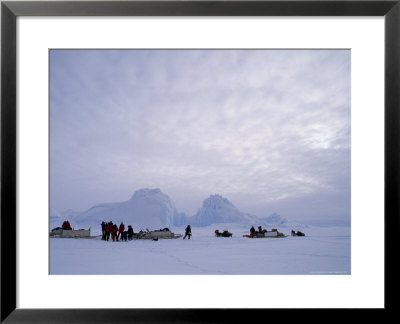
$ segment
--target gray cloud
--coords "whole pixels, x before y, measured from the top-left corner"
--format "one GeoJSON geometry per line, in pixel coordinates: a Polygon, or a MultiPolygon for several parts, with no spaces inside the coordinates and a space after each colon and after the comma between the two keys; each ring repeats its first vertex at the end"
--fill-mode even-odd
{"type": "Polygon", "coordinates": [[[259,214],[274,207],[279,214],[283,210],[288,218],[304,217],[313,218],[329,217],[349,221],[350,212],[350,50],[114,50],[52,50],[50,57],[50,164],[51,206],[57,209],[83,209],[103,201],[120,201],[128,198],[136,190],[143,187],[159,187],[175,201],[179,210],[193,214],[207,195],[218,192],[246,211],[259,214]],[[323,196],[326,213],[320,207],[311,210],[309,201],[323,196]]]}

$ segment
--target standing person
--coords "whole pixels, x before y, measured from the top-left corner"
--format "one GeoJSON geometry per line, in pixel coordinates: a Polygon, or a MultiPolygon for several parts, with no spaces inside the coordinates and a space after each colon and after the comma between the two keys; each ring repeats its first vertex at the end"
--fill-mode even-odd
{"type": "Polygon", "coordinates": [[[111,222],[110,222],[106,224],[105,227],[105,235],[106,241],[109,241],[111,230],[111,222]]]}
{"type": "Polygon", "coordinates": [[[121,234],[121,241],[127,241],[127,237],[128,233],[127,235],[128,232],[127,231],[123,231],[121,234]]]}
{"type": "Polygon", "coordinates": [[[250,229],[250,234],[253,235],[254,235],[256,231],[255,230],[254,226],[253,225],[250,229]]]}
{"type": "Polygon", "coordinates": [[[110,235],[112,239],[112,241],[115,241],[114,225],[115,224],[110,224],[110,235]]]}
{"type": "Polygon", "coordinates": [[[118,236],[119,239],[120,235],[124,232],[125,227],[122,221],[119,227],[118,236]]]}
{"type": "Polygon", "coordinates": [[[105,240],[106,240],[105,231],[105,227],[106,225],[104,221],[103,220],[101,224],[102,234],[102,238],[100,239],[105,240]]]}
{"type": "Polygon", "coordinates": [[[127,233],[128,235],[128,239],[131,240],[133,239],[134,232],[132,226],[130,225],[128,225],[128,229],[127,233]]]}
{"type": "Polygon", "coordinates": [[[188,235],[188,238],[189,240],[192,234],[191,231],[191,226],[189,225],[188,224],[185,230],[185,236],[182,238],[185,239],[188,235]]]}
{"type": "Polygon", "coordinates": [[[258,226],[259,233],[261,234],[262,232],[262,227],[260,226],[258,226]]]}
{"type": "Polygon", "coordinates": [[[115,223],[112,227],[111,233],[113,242],[118,241],[118,228],[116,224],[115,223]]]}

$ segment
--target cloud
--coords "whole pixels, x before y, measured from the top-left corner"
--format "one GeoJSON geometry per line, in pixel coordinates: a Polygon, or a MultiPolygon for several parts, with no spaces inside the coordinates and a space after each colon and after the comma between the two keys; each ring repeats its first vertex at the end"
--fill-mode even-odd
{"type": "MultiPolygon", "coordinates": [[[[350,50],[77,50],[52,50],[50,60],[50,166],[51,202],[57,209],[70,208],[86,208],[93,203],[114,200],[122,200],[141,187],[159,187],[173,198],[181,210],[192,213],[200,206],[196,203],[214,192],[259,206],[266,206],[300,197],[324,194],[332,198],[326,208],[336,205],[344,206],[339,217],[348,217],[350,203],[350,50]],[[339,198],[335,193],[345,191],[349,194],[339,198]]],[[[301,208],[300,200],[295,205],[301,208]]]]}

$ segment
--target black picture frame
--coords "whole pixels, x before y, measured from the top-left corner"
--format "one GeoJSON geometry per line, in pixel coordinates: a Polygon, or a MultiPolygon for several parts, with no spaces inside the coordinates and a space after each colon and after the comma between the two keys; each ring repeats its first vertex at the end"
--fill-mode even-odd
{"type": "MultiPolygon", "coordinates": [[[[1,322],[12,323],[112,323],[149,323],[172,323],[231,322],[243,316],[250,319],[268,315],[268,321],[279,320],[282,310],[260,309],[256,310],[233,309],[100,309],[16,309],[16,247],[16,210],[17,204],[16,197],[17,187],[16,176],[17,152],[16,105],[16,19],[20,16],[384,16],[385,20],[385,169],[385,304],[384,310],[376,309],[380,317],[396,310],[397,305],[395,295],[399,286],[399,277],[395,263],[399,253],[398,243],[400,224],[399,166],[400,148],[399,142],[400,110],[400,0],[342,1],[329,0],[291,1],[264,0],[258,1],[165,1],[1,1],[1,8],[1,297],[1,322]]],[[[300,312],[305,310],[292,310],[300,312]]]]}

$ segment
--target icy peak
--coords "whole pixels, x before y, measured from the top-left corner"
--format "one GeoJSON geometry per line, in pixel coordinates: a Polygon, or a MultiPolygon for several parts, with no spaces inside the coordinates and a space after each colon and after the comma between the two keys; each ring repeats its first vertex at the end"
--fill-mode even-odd
{"type": "Polygon", "coordinates": [[[128,201],[96,205],[78,216],[82,223],[100,224],[102,220],[110,220],[117,223],[123,222],[132,225],[137,228],[160,228],[172,226],[176,217],[180,217],[171,199],[158,188],[155,189],[141,189],[136,191],[128,201]]]}
{"type": "Polygon", "coordinates": [[[141,197],[150,196],[160,194],[164,195],[159,188],[152,189],[144,188],[145,189],[140,189],[136,191],[133,195],[131,199],[141,197]]]}
{"type": "Polygon", "coordinates": [[[218,223],[247,223],[255,218],[251,215],[247,214],[241,212],[227,199],[218,194],[214,194],[208,198],[203,201],[203,206],[198,211],[191,219],[192,223],[196,226],[207,226],[211,224],[218,223]]]}
{"type": "Polygon", "coordinates": [[[226,207],[233,208],[235,208],[235,206],[227,199],[218,194],[213,194],[215,195],[210,195],[210,197],[204,200],[203,203],[203,208],[210,208],[214,209],[226,207]]]}

